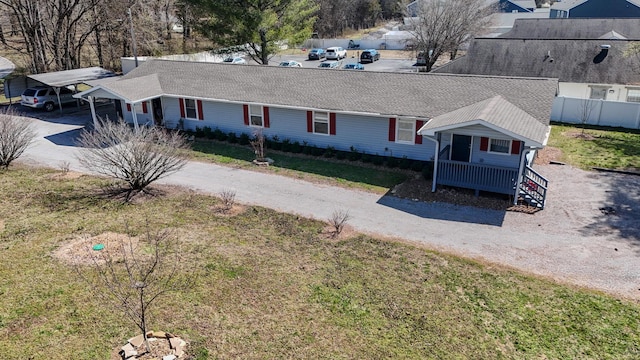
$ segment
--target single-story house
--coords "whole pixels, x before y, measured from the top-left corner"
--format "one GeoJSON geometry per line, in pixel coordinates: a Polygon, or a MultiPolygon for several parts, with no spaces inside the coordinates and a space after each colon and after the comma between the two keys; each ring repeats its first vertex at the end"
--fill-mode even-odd
{"type": "Polygon", "coordinates": [[[554,3],[551,7],[550,18],[640,18],[640,0],[562,0],[554,3]]]}
{"type": "Polygon", "coordinates": [[[558,94],[552,110],[551,120],[573,123],[640,128],[640,63],[638,58],[625,56],[624,52],[631,43],[640,39],[640,28],[636,19],[518,19],[512,31],[498,38],[478,38],[473,40],[466,55],[433,71],[437,73],[559,78],[558,94]]]}
{"type": "Polygon", "coordinates": [[[557,88],[556,79],[525,79],[510,77],[443,75],[416,73],[360,72],[311,68],[295,68],[158,60],[148,60],[118,80],[100,84],[77,95],[83,99],[112,98],[125,120],[136,125],[154,125],[191,130],[208,127],[229,132],[253,134],[258,129],[266,136],[348,151],[352,148],[364,153],[435,162],[436,170],[445,165],[434,183],[516,195],[519,179],[529,173],[531,155],[545,145],[549,130],[549,113],[557,88]],[[458,165],[456,173],[452,173],[451,164],[458,165]]]}

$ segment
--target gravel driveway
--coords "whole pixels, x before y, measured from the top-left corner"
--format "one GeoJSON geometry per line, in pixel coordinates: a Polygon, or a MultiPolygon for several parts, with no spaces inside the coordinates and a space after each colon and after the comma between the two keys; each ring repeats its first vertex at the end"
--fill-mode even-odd
{"type": "MultiPolygon", "coordinates": [[[[348,224],[358,231],[416,242],[431,248],[517,268],[530,273],[551,277],[560,281],[597,289],[633,299],[640,299],[640,222],[637,215],[640,210],[640,177],[620,174],[587,172],[567,166],[553,165],[536,166],[537,170],[550,180],[547,208],[533,215],[437,203],[424,203],[341,188],[309,183],[300,180],[195,162],[190,162],[183,170],[163,180],[167,184],[176,184],[214,194],[229,189],[235,190],[238,201],[325,220],[337,209],[347,209],[353,218],[348,224]]],[[[87,121],[85,117],[58,117],[48,121],[30,119],[37,126],[39,138],[20,161],[57,168],[64,162],[68,162],[73,170],[83,171],[74,156],[81,149],[72,146],[73,138],[87,121]]]]}

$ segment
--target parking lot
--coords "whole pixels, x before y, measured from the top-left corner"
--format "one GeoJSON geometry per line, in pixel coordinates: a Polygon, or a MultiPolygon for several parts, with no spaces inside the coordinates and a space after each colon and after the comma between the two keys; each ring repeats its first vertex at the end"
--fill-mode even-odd
{"type": "MultiPolygon", "coordinates": [[[[393,72],[416,72],[417,68],[415,65],[415,58],[410,57],[409,53],[403,54],[396,52],[390,52],[380,51],[381,55],[380,60],[370,63],[363,64],[366,71],[393,72]]],[[[293,60],[301,63],[302,67],[311,68],[317,68],[320,63],[328,60],[308,60],[306,53],[298,55],[277,55],[272,58],[269,65],[276,66],[282,61],[293,60]]],[[[343,65],[350,63],[357,63],[359,60],[359,56],[362,50],[348,50],[347,58],[340,60],[343,65]]]]}

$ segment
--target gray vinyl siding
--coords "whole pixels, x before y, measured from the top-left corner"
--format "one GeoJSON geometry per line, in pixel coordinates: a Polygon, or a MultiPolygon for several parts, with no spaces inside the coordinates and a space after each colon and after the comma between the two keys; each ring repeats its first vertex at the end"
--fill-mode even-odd
{"type": "MultiPolygon", "coordinates": [[[[349,151],[352,146],[359,151],[366,153],[422,160],[429,160],[433,158],[436,144],[425,137],[422,144],[401,144],[388,141],[389,118],[371,117],[336,113],[336,135],[328,135],[311,133],[307,132],[307,110],[269,107],[270,128],[263,128],[263,134],[269,138],[277,136],[280,141],[287,139],[317,146],[323,148],[331,146],[338,150],[349,151]]],[[[207,126],[213,129],[218,128],[225,132],[246,133],[251,135],[257,128],[244,125],[243,104],[203,101],[203,108],[204,120],[184,120],[184,130],[193,130],[207,126]]],[[[176,128],[180,115],[180,110],[178,98],[163,98],[165,126],[169,128],[176,128]]]]}

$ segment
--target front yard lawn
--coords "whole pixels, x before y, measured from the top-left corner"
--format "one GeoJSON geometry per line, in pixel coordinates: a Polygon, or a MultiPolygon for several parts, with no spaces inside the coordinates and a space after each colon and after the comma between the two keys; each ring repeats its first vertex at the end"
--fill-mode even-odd
{"type": "MultiPolygon", "coordinates": [[[[192,290],[167,295],[157,302],[150,325],[155,330],[169,331],[188,341],[188,351],[196,359],[392,359],[636,359],[640,357],[639,305],[634,302],[533,277],[508,269],[450,256],[411,245],[353,233],[334,239],[327,238],[324,223],[255,206],[247,207],[229,216],[215,212],[219,199],[170,187],[156,189],[159,196],[144,196],[131,205],[98,194],[109,184],[108,180],[51,170],[14,167],[0,174],[0,326],[0,347],[4,359],[115,359],[114,351],[137,332],[119,311],[97,297],[78,277],[72,266],[55,254],[61,247],[79,239],[89,239],[109,232],[143,234],[147,228],[170,230],[182,247],[181,259],[193,263],[200,274],[192,290]]],[[[70,259],[83,254],[66,254],[70,259]]]]}
{"type": "Polygon", "coordinates": [[[410,176],[415,176],[420,173],[406,170],[390,169],[379,166],[368,166],[359,162],[340,161],[310,156],[285,153],[277,151],[267,150],[267,156],[276,161],[267,168],[258,167],[251,163],[255,156],[250,146],[244,146],[209,140],[197,140],[192,145],[193,155],[197,159],[259,171],[271,171],[278,174],[310,181],[361,189],[383,194],[396,185],[403,182],[410,176]]]}

